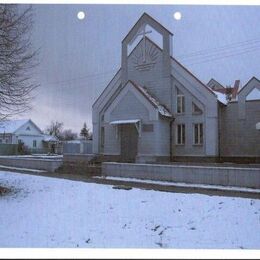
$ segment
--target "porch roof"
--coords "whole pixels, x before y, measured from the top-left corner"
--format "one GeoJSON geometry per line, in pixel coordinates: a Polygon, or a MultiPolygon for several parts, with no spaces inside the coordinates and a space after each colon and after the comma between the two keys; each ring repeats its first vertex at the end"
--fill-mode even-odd
{"type": "Polygon", "coordinates": [[[141,119],[131,119],[127,120],[123,120],[111,121],[110,124],[112,125],[127,124],[135,124],[141,121],[139,120],[141,119]]]}

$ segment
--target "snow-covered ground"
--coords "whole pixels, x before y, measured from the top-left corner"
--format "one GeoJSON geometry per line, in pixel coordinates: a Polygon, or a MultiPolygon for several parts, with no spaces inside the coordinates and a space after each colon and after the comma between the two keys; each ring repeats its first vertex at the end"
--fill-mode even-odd
{"type": "Polygon", "coordinates": [[[0,171],[0,185],[7,187],[13,187],[14,191],[8,195],[0,197],[0,247],[59,247],[144,248],[213,248],[217,249],[232,248],[243,248],[260,249],[260,200],[192,194],[171,193],[136,189],[129,190],[113,189],[113,186],[92,184],[67,180],[0,171]]]}

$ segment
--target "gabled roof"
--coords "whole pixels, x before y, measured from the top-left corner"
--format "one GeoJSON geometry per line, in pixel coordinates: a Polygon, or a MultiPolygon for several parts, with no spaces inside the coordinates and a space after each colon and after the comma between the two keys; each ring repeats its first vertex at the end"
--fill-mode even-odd
{"type": "Polygon", "coordinates": [[[0,124],[0,133],[13,133],[29,121],[28,119],[24,119],[20,120],[9,120],[1,121],[0,124]]]}
{"type": "MultiPolygon", "coordinates": [[[[162,25],[152,17],[146,13],[144,12],[142,15],[130,30],[127,34],[122,41],[122,42],[125,41],[129,34],[134,30],[137,25],[137,24],[141,22],[141,20],[147,19],[149,21],[149,20],[155,22],[157,26],[171,35],[173,35],[173,33],[171,32],[162,25]]],[[[149,24],[149,22],[147,23],[149,24]]]]}
{"type": "Polygon", "coordinates": [[[222,88],[225,89],[225,87],[216,80],[213,78],[211,78],[207,84],[208,87],[212,81],[217,84],[222,88]]]}
{"type": "Polygon", "coordinates": [[[129,82],[147,99],[158,111],[162,116],[173,118],[173,115],[169,112],[170,111],[166,108],[157,100],[149,93],[148,92],[145,88],[139,85],[131,80],[129,80],[126,84],[129,82]]]}
{"type": "Polygon", "coordinates": [[[0,121],[0,133],[7,133],[12,134],[14,133],[24,125],[29,122],[30,122],[41,132],[42,132],[37,125],[34,124],[31,120],[32,119],[22,119],[18,120],[8,120],[0,121]]]}
{"type": "MultiPolygon", "coordinates": [[[[216,80],[213,78],[212,77],[206,85],[212,90],[215,91],[219,92],[223,94],[226,94],[226,88],[216,80]],[[213,84],[213,86],[209,86],[211,85],[212,82],[213,84]]],[[[217,94],[215,92],[213,93],[217,94]]]]}
{"type": "Polygon", "coordinates": [[[251,81],[254,80],[258,81],[260,84],[260,80],[254,76],[238,91],[238,94],[242,92],[251,81]]]}

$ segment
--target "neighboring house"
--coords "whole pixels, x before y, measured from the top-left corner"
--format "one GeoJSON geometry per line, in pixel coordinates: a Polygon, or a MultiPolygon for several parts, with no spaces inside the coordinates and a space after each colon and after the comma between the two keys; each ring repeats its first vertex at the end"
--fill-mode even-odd
{"type": "Polygon", "coordinates": [[[229,101],[236,101],[237,99],[238,92],[241,86],[240,85],[240,80],[236,80],[233,87],[229,86],[225,87],[223,86],[218,82],[214,79],[212,78],[207,84],[207,86],[211,88],[214,92],[215,94],[219,95],[220,92],[226,100],[229,101]]]}
{"type": "Polygon", "coordinates": [[[173,57],[171,53],[172,33],[145,12],[122,41],[122,48],[121,67],[93,105],[93,152],[108,160],[131,162],[150,162],[176,160],[203,160],[218,161],[221,157],[225,160],[237,158],[242,160],[246,158],[253,161],[260,159],[260,136],[255,124],[260,121],[260,100],[249,101],[245,100],[253,89],[260,90],[260,81],[254,77],[236,94],[240,82],[235,82],[233,97],[227,102],[225,88],[218,83],[214,90],[203,83],[173,57]],[[145,35],[155,31],[161,36],[161,48],[145,35]]]}
{"type": "Polygon", "coordinates": [[[20,142],[22,142],[26,148],[37,151],[41,151],[50,149],[52,143],[56,143],[57,139],[52,136],[45,135],[41,130],[32,120],[28,119],[22,120],[10,120],[0,121],[0,144],[17,144],[20,142]]]}

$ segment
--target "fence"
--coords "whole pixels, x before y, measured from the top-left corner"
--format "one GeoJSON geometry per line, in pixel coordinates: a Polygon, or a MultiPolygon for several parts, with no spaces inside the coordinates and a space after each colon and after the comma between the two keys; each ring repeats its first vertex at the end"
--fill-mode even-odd
{"type": "Polygon", "coordinates": [[[16,144],[0,144],[0,155],[14,155],[18,154],[18,145],[16,144]]]}
{"type": "Polygon", "coordinates": [[[229,186],[234,186],[254,188],[260,189],[260,168],[251,168],[231,167],[195,166],[173,165],[138,164],[124,163],[113,163],[107,162],[102,164],[102,175],[107,176],[121,177],[165,181],[199,184],[205,184],[229,186]]]}
{"type": "Polygon", "coordinates": [[[63,143],[63,154],[92,154],[92,140],[87,140],[89,141],[70,142],[67,142],[63,143]]]}

